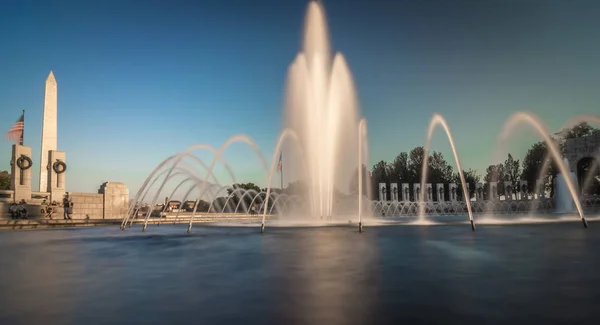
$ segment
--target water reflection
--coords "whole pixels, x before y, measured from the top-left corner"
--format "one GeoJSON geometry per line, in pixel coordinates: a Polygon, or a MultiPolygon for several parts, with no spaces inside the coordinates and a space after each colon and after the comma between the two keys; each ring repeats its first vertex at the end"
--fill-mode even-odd
{"type": "Polygon", "coordinates": [[[359,234],[353,227],[342,230],[331,232],[320,229],[282,230],[266,240],[264,244],[269,254],[274,254],[274,259],[268,264],[270,274],[279,275],[275,277],[276,295],[282,298],[274,308],[283,324],[313,324],[317,323],[338,324],[366,324],[376,311],[379,286],[379,256],[376,243],[373,239],[373,233],[359,234]],[[293,232],[293,237],[289,236],[293,232]]]}
{"type": "Polygon", "coordinates": [[[37,230],[26,232],[5,232],[0,238],[0,245],[3,251],[3,256],[0,260],[0,269],[5,280],[0,282],[0,299],[7,309],[0,314],[0,323],[10,324],[1,320],[5,318],[12,319],[18,316],[19,322],[25,324],[44,324],[50,317],[57,323],[69,323],[73,309],[77,307],[73,302],[79,300],[81,280],[85,278],[85,266],[82,261],[77,244],[64,242],[62,238],[72,235],[67,231],[46,232],[43,236],[36,236],[37,230]]]}
{"type": "Polygon", "coordinates": [[[149,232],[121,232],[117,228],[0,232],[0,269],[0,324],[264,324],[397,324],[402,322],[427,324],[598,323],[600,312],[597,308],[600,263],[596,258],[596,248],[600,243],[600,233],[564,224],[549,224],[514,226],[481,226],[475,234],[461,224],[454,226],[408,226],[370,227],[361,235],[354,227],[272,228],[261,236],[255,228],[199,227],[190,235],[185,233],[185,226],[148,227],[149,232]]]}

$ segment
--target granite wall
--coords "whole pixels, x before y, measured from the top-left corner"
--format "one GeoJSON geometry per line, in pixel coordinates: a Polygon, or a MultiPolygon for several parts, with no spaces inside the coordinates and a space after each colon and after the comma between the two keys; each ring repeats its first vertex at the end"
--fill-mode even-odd
{"type": "MultiPolygon", "coordinates": [[[[128,209],[129,193],[127,188],[124,183],[114,182],[107,182],[102,184],[97,193],[90,193],[68,192],[68,193],[73,204],[72,219],[122,219],[126,214],[128,209]]],[[[41,217],[41,204],[44,198],[49,198],[49,193],[39,192],[33,192],[31,196],[30,200],[26,200],[28,213],[31,218],[41,217]]],[[[12,191],[0,191],[0,216],[9,216],[8,208],[15,198],[12,191]]],[[[63,211],[62,207],[54,207],[55,212],[54,214],[55,218],[63,218],[63,211]]]]}

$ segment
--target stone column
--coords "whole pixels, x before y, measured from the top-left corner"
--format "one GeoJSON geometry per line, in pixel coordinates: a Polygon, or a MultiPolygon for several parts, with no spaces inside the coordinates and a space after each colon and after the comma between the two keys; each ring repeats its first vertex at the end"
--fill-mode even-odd
{"type": "Polygon", "coordinates": [[[32,191],[31,186],[32,148],[27,146],[17,145],[13,145],[12,148],[11,171],[11,189],[15,191],[13,196],[15,203],[21,200],[30,201],[31,199],[31,193],[32,191]],[[20,163],[23,168],[18,167],[20,163]]]}
{"type": "Polygon", "coordinates": [[[407,202],[411,201],[410,200],[410,193],[409,184],[407,183],[402,183],[401,185],[402,189],[401,191],[402,201],[407,202]]]}
{"type": "Polygon", "coordinates": [[[48,188],[47,190],[50,194],[50,200],[60,202],[60,201],[66,192],[66,153],[60,151],[52,150],[49,152],[48,171],[48,182],[47,180],[48,188]]]}
{"type": "Polygon", "coordinates": [[[536,189],[535,191],[537,195],[537,199],[541,199],[545,198],[545,193],[544,182],[542,179],[538,179],[537,181],[536,179],[536,189]]]}
{"type": "Polygon", "coordinates": [[[496,182],[490,182],[489,185],[489,195],[488,195],[490,200],[494,200],[498,199],[498,183],[496,182]]]}
{"type": "Polygon", "coordinates": [[[521,182],[520,180],[520,187],[519,191],[521,196],[521,200],[528,200],[528,183],[526,180],[522,180],[521,182]]]}
{"type": "Polygon", "coordinates": [[[451,183],[450,185],[449,183],[449,189],[450,201],[452,202],[456,202],[457,200],[458,189],[456,184],[455,183],[451,183]]]}
{"type": "Polygon", "coordinates": [[[433,201],[433,187],[431,183],[426,183],[425,186],[426,186],[425,191],[425,201],[429,202],[433,201]]]}
{"type": "Polygon", "coordinates": [[[504,181],[504,188],[505,196],[505,200],[512,200],[514,191],[512,182],[510,181],[504,181]]]}
{"type": "Polygon", "coordinates": [[[398,202],[399,198],[399,194],[398,185],[397,183],[391,183],[390,186],[390,191],[391,201],[396,202],[398,202]]]}
{"type": "Polygon", "coordinates": [[[484,197],[483,193],[484,189],[484,184],[482,183],[477,183],[476,186],[476,201],[484,201],[484,197]]]}
{"type": "Polygon", "coordinates": [[[385,183],[379,183],[379,192],[378,190],[379,197],[379,201],[383,202],[386,201],[387,201],[387,184],[385,183]]]}
{"type": "Polygon", "coordinates": [[[413,183],[413,194],[415,202],[420,202],[421,200],[420,194],[421,196],[420,189],[420,184],[418,183],[413,183]]]}
{"type": "Polygon", "coordinates": [[[444,202],[445,200],[444,184],[443,183],[441,184],[436,184],[437,198],[439,203],[440,202],[444,202]]]}

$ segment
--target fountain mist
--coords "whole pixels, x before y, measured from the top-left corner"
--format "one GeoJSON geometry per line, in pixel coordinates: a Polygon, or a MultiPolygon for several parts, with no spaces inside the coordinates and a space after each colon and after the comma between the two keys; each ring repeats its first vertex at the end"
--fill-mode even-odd
{"type": "Polygon", "coordinates": [[[347,139],[358,139],[359,109],[353,80],[344,56],[338,52],[331,62],[329,37],[324,10],[320,2],[310,1],[305,22],[303,48],[289,68],[286,89],[284,128],[292,129],[297,133],[303,150],[303,155],[293,146],[285,149],[286,160],[291,162],[305,161],[307,166],[306,174],[301,168],[286,168],[286,179],[301,180],[307,187],[306,195],[312,203],[308,212],[313,217],[331,219],[334,212],[334,194],[336,190],[343,191],[347,190],[355,167],[354,161],[358,150],[358,141],[347,139]]]}

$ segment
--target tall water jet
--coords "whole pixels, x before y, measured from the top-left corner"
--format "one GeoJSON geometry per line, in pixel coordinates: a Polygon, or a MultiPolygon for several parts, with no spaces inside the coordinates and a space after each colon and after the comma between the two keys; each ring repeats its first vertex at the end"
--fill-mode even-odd
{"type": "MultiPolygon", "coordinates": [[[[427,180],[428,166],[429,152],[430,142],[436,127],[441,126],[444,130],[449,141],[458,171],[464,196],[472,231],[475,231],[475,226],[469,196],[463,171],[453,138],[448,124],[442,115],[435,113],[432,118],[429,125],[427,134],[422,167],[420,190],[420,196],[421,198],[425,197],[425,184],[427,180]]],[[[424,203],[420,201],[419,210],[419,218],[422,223],[425,219],[424,203]]]]}
{"type": "Polygon", "coordinates": [[[575,207],[573,199],[569,192],[566,177],[569,177],[571,181],[575,184],[577,183],[576,177],[574,173],[570,171],[568,159],[565,158],[563,162],[564,165],[569,172],[566,175],[562,173],[557,174],[555,181],[554,187],[555,199],[555,213],[571,213],[575,211],[575,207]]]}
{"type": "MultiPolygon", "coordinates": [[[[547,129],[537,117],[531,113],[519,112],[512,115],[504,124],[498,139],[499,143],[505,143],[512,133],[513,129],[522,123],[524,123],[532,127],[535,132],[543,138],[547,145],[550,152],[551,156],[556,163],[560,173],[567,176],[570,172],[563,162],[557,146],[549,135],[547,129]]],[[[571,197],[575,202],[576,208],[584,227],[588,227],[587,222],[584,216],[582,207],[578,197],[574,182],[570,177],[565,177],[565,183],[571,197]]]]}
{"type": "Polygon", "coordinates": [[[298,180],[305,184],[307,196],[312,203],[306,213],[315,218],[331,219],[334,213],[334,193],[347,191],[353,174],[358,148],[358,137],[359,109],[353,79],[343,54],[337,53],[332,61],[330,49],[329,35],[323,5],[317,1],[311,1],[308,6],[305,22],[303,48],[289,68],[286,86],[284,128],[293,130],[298,134],[303,154],[292,144],[284,150],[287,160],[292,166],[285,169],[285,180],[298,180]],[[292,164],[298,164],[303,161],[307,164],[307,171],[292,164]]]}
{"type": "Polygon", "coordinates": [[[362,223],[362,217],[363,187],[363,142],[366,142],[366,134],[367,122],[364,118],[359,121],[358,140],[358,165],[357,163],[358,171],[358,209],[359,231],[361,234],[363,230],[362,223]]]}

